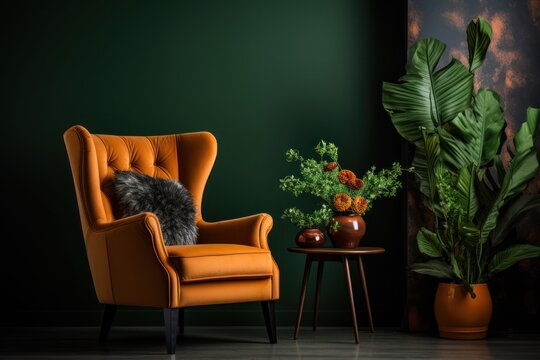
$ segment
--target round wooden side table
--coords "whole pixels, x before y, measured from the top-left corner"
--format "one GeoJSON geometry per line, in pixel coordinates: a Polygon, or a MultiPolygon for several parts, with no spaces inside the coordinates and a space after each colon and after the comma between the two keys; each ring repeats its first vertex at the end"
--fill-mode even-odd
{"type": "Polygon", "coordinates": [[[374,332],[372,317],[364,269],[362,260],[362,256],[367,255],[380,254],[385,252],[385,248],[377,247],[337,248],[333,247],[306,248],[291,247],[287,251],[306,255],[306,259],[302,283],[302,286],[294,335],[295,341],[298,337],[303,310],[307,289],[307,285],[311,268],[313,261],[318,261],[318,266],[314,309],[313,330],[316,330],[318,319],[318,310],[320,297],[321,283],[325,261],[338,261],[342,262],[343,266],[347,290],[351,309],[354,334],[356,343],[359,343],[359,336],[353,291],[351,279],[350,266],[349,264],[352,260],[357,262],[361,280],[367,309],[371,332],[374,332]]]}

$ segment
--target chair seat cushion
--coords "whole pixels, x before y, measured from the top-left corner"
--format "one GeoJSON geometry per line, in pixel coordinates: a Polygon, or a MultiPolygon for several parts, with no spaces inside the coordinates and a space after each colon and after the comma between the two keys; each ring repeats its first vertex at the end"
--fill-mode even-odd
{"type": "Polygon", "coordinates": [[[186,283],[191,282],[258,278],[267,278],[272,276],[273,262],[270,251],[250,246],[227,244],[195,244],[197,245],[167,246],[168,255],[171,262],[175,267],[179,273],[182,282],[186,283]]]}

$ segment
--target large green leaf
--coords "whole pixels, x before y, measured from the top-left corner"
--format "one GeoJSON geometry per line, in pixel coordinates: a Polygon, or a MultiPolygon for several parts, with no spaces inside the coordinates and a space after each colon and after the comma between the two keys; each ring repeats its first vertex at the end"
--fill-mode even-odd
{"type": "Polygon", "coordinates": [[[506,168],[505,168],[503,159],[501,154],[498,155],[494,157],[494,165],[496,172],[497,177],[496,178],[498,184],[502,184],[506,175],[506,168]]]}
{"type": "Polygon", "coordinates": [[[425,128],[419,129],[422,135],[422,139],[414,144],[416,147],[412,164],[421,193],[425,195],[426,198],[429,202],[428,207],[433,208],[433,200],[435,195],[436,185],[435,175],[440,169],[440,161],[439,157],[440,153],[439,136],[435,133],[428,134],[426,130],[425,128]]]}
{"type": "Polygon", "coordinates": [[[418,172],[421,179],[421,190],[425,195],[427,190],[422,188],[423,184],[427,181],[428,187],[427,194],[432,203],[434,202],[436,194],[437,184],[437,177],[440,171],[440,144],[439,135],[432,133],[428,134],[425,129],[422,129],[422,133],[424,141],[424,150],[426,158],[426,164],[425,173],[418,172]]]}
{"type": "Polygon", "coordinates": [[[527,110],[527,121],[523,123],[519,131],[515,134],[514,139],[514,143],[516,154],[524,152],[534,147],[534,142],[540,120],[540,108],[535,108],[529,107],[527,110]]]}
{"type": "Polygon", "coordinates": [[[477,248],[480,236],[480,230],[471,220],[465,219],[459,223],[459,232],[461,236],[461,244],[466,248],[473,252],[477,248]]]}
{"type": "Polygon", "coordinates": [[[441,143],[443,160],[456,171],[472,163],[478,167],[490,164],[500,149],[504,135],[505,122],[502,111],[498,94],[490,90],[480,89],[476,95],[473,110],[467,110],[461,113],[449,123],[446,129],[441,129],[440,134],[442,139],[441,143]]]}
{"type": "Polygon", "coordinates": [[[467,38],[469,53],[469,62],[470,69],[471,73],[483,63],[493,34],[492,30],[488,22],[481,17],[470,22],[467,28],[467,38]]]}
{"type": "Polygon", "coordinates": [[[446,66],[436,71],[437,65],[447,45],[438,40],[429,38],[418,41],[410,51],[411,56],[406,68],[406,74],[400,78],[400,83],[396,84],[384,82],[383,87],[382,101],[385,109],[389,114],[396,129],[405,139],[412,143],[419,141],[423,137],[418,128],[424,128],[428,133],[432,133],[436,128],[451,120],[458,114],[470,106],[473,87],[473,76],[462,63],[454,59],[446,66]]]}
{"type": "Polygon", "coordinates": [[[481,228],[480,242],[484,243],[489,234],[496,226],[500,208],[504,205],[507,200],[522,192],[530,181],[536,174],[539,164],[536,152],[534,149],[534,141],[540,120],[540,109],[529,108],[527,112],[527,120],[522,125],[514,137],[514,142],[515,154],[510,162],[502,183],[498,194],[495,200],[491,205],[483,222],[481,228]]]}
{"type": "Polygon", "coordinates": [[[488,271],[492,274],[500,272],[506,269],[515,264],[515,263],[524,259],[532,258],[540,256],[540,247],[528,244],[519,244],[517,245],[513,245],[499,252],[494,255],[492,260],[488,266],[488,271]]]}
{"type": "Polygon", "coordinates": [[[469,164],[469,166],[465,166],[460,169],[458,174],[458,178],[456,186],[459,195],[459,199],[458,199],[466,210],[469,221],[472,221],[479,207],[478,200],[476,193],[475,186],[475,164],[469,164]]]}
{"type": "Polygon", "coordinates": [[[428,162],[426,152],[424,148],[424,139],[415,143],[415,147],[414,156],[413,160],[412,165],[414,169],[415,177],[418,184],[420,190],[422,194],[424,194],[426,198],[430,198],[430,188],[428,180],[428,162]]]}
{"type": "Polygon", "coordinates": [[[491,234],[491,242],[493,246],[499,245],[506,237],[511,229],[513,228],[526,212],[536,207],[540,207],[540,194],[523,194],[516,199],[506,210],[500,217],[499,215],[498,224],[491,234]]]}
{"type": "Polygon", "coordinates": [[[417,234],[417,241],[418,247],[421,253],[430,257],[437,258],[443,256],[443,250],[441,246],[441,243],[436,233],[434,233],[427,229],[422,227],[417,234]]]}
{"type": "Polygon", "coordinates": [[[426,262],[413,264],[410,268],[413,271],[422,274],[436,277],[444,279],[454,279],[455,277],[451,267],[446,263],[440,260],[433,259],[426,262]]]}
{"type": "Polygon", "coordinates": [[[473,78],[472,73],[466,72],[466,68],[459,60],[452,59],[450,63],[438,71],[433,76],[433,81],[434,87],[433,91],[438,113],[438,125],[440,126],[450,121],[466,108],[470,107],[471,103],[473,88],[473,78]]]}

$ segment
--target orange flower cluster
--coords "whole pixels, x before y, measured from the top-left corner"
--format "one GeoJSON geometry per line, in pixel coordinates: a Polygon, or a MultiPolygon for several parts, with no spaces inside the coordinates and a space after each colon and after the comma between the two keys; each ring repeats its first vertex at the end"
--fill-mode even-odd
{"type": "Polygon", "coordinates": [[[344,169],[338,172],[338,178],[341,184],[348,185],[356,180],[356,176],[353,171],[348,170],[344,169]]]}
{"type": "Polygon", "coordinates": [[[352,200],[350,196],[344,193],[339,193],[334,196],[333,201],[334,209],[339,212],[344,212],[348,210],[351,206],[352,204],[352,200]]]}
{"type": "Polygon", "coordinates": [[[364,183],[362,179],[356,178],[354,182],[351,184],[348,185],[352,188],[352,189],[357,190],[361,189],[364,185],[364,183]]]}
{"type": "Polygon", "coordinates": [[[352,204],[352,210],[356,213],[360,215],[363,215],[367,209],[369,203],[367,199],[366,199],[362,196],[357,196],[353,199],[352,204]]]}
{"type": "Polygon", "coordinates": [[[350,188],[354,190],[358,190],[362,188],[364,186],[364,182],[360,179],[356,177],[355,173],[349,170],[343,169],[338,174],[338,178],[340,182],[341,183],[348,186],[350,188]]]}
{"type": "MultiPolygon", "coordinates": [[[[333,207],[336,212],[353,212],[362,216],[366,211],[369,203],[363,196],[355,196],[354,200],[349,194],[341,192],[333,196],[333,207]]],[[[356,175],[352,170],[342,169],[337,174],[338,179],[341,184],[345,185],[352,190],[360,190],[364,185],[364,181],[361,179],[356,177],[356,175]]],[[[337,162],[330,162],[324,166],[324,171],[327,172],[334,170],[339,166],[337,162]]]]}
{"type": "Polygon", "coordinates": [[[324,166],[324,171],[327,172],[331,171],[338,167],[338,163],[336,162],[332,162],[328,163],[328,164],[324,166]]]}

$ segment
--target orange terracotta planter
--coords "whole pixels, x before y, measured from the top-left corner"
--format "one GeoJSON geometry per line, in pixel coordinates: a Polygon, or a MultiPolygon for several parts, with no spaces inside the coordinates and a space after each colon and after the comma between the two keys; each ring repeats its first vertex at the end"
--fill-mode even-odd
{"type": "Polygon", "coordinates": [[[439,283],[435,299],[435,315],[438,325],[440,335],[442,338],[457,339],[484,339],[486,336],[492,313],[492,303],[490,294],[487,284],[472,284],[476,297],[474,300],[465,289],[463,285],[447,283],[439,283]]]}

